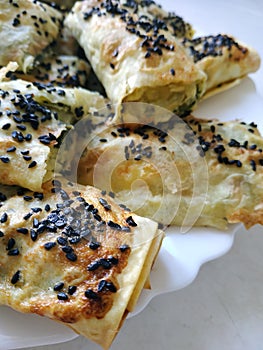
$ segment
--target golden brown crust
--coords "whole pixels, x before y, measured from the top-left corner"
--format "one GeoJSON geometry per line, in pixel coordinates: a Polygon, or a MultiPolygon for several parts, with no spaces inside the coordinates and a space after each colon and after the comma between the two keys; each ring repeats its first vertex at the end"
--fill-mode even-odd
{"type": "Polygon", "coordinates": [[[12,3],[12,2],[1,0],[0,3],[1,10],[0,19],[0,38],[1,42],[0,55],[0,66],[5,66],[11,61],[17,62],[21,70],[25,72],[32,67],[36,56],[41,54],[44,49],[55,40],[59,33],[62,21],[62,14],[52,7],[38,1],[28,0],[18,0],[12,3]]]}
{"type": "Polygon", "coordinates": [[[258,53],[252,48],[233,37],[225,34],[205,36],[192,39],[184,39],[183,44],[188,50],[189,54],[193,59],[198,68],[202,70],[207,76],[205,92],[203,98],[208,97],[232,87],[235,82],[245,76],[258,70],[260,66],[260,58],[258,53]]]}
{"type": "Polygon", "coordinates": [[[175,123],[173,128],[171,122],[167,129],[160,131],[143,126],[114,126],[97,135],[88,145],[79,162],[78,179],[79,183],[94,185],[107,190],[112,189],[116,194],[119,201],[125,203],[134,211],[164,224],[208,226],[212,226],[224,229],[228,223],[243,222],[247,227],[262,222],[260,215],[263,201],[263,194],[261,186],[263,178],[263,140],[254,123],[248,124],[236,121],[222,123],[215,120],[203,120],[190,116],[184,119],[187,125],[175,123]],[[108,140],[102,143],[101,139],[108,140]]]}
{"type": "Polygon", "coordinates": [[[159,41],[154,42],[153,23],[150,17],[140,22],[138,16],[125,8],[117,1],[110,6],[104,7],[101,0],[87,0],[75,4],[71,13],[65,18],[65,24],[72,32],[83,48],[94,70],[104,87],[108,96],[114,104],[126,101],[138,101],[158,104],[170,110],[176,110],[181,114],[192,108],[197,101],[201,94],[206,76],[194,64],[179,41],[170,32],[163,29],[161,25],[157,28],[159,41]],[[145,26],[149,26],[150,30],[145,30],[145,26]],[[104,14],[98,17],[99,12],[104,14]],[[115,11],[113,17],[111,11],[115,11]]]}
{"type": "Polygon", "coordinates": [[[0,211],[1,224],[0,253],[0,304],[7,305],[21,312],[32,313],[48,317],[69,326],[77,332],[106,347],[110,345],[128,311],[130,311],[138,297],[160,246],[163,234],[158,229],[156,223],[121,209],[111,198],[95,188],[85,187],[70,183],[60,177],[55,180],[45,184],[43,195],[25,191],[4,201],[0,211]]]}
{"type": "MultiPolygon", "coordinates": [[[[0,184],[19,185],[37,191],[41,191],[42,183],[51,178],[53,170],[55,155],[57,150],[56,146],[62,133],[67,129],[67,126],[87,113],[95,107],[105,106],[107,100],[100,95],[81,88],[70,88],[56,87],[37,82],[31,82],[18,79],[12,81],[0,82],[0,110],[1,114],[0,119],[0,184]]],[[[102,118],[97,118],[99,123],[102,118]]]]}
{"type": "Polygon", "coordinates": [[[45,84],[49,84],[49,87],[53,86],[68,87],[85,87],[90,71],[90,65],[85,60],[81,59],[76,56],[68,55],[57,55],[53,54],[40,60],[28,74],[15,73],[10,76],[11,79],[22,79],[31,82],[37,82],[45,84]]]}

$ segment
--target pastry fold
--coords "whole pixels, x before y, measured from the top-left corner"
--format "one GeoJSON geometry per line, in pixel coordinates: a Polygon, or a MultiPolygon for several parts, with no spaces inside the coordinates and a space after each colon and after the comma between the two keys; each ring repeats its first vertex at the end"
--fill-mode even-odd
{"type": "Polygon", "coordinates": [[[203,93],[206,76],[195,64],[179,41],[168,29],[164,21],[146,15],[140,16],[117,1],[86,0],[81,2],[77,2],[65,20],[65,26],[70,29],[84,51],[94,71],[105,88],[108,98],[115,104],[131,101],[138,101],[156,104],[176,112],[180,115],[186,114],[192,109],[203,93]]]}
{"type": "Polygon", "coordinates": [[[11,74],[9,79],[21,79],[32,82],[39,82],[45,84],[50,87],[52,85],[63,87],[85,87],[90,71],[90,65],[84,60],[76,56],[66,55],[57,55],[53,54],[43,58],[33,66],[35,67],[27,73],[29,74],[24,74],[20,72],[11,74]]]}
{"type": "Polygon", "coordinates": [[[243,78],[249,74],[258,70],[260,66],[260,57],[256,50],[244,43],[231,36],[224,34],[220,34],[216,35],[211,35],[189,39],[184,39],[182,42],[187,49],[189,54],[193,59],[197,67],[203,71],[208,76],[205,85],[205,92],[203,98],[211,96],[228,89],[237,84],[243,78]]]}
{"type": "MultiPolygon", "coordinates": [[[[4,200],[0,209],[0,305],[5,305],[24,313],[31,313],[47,317],[68,326],[78,333],[99,344],[106,349],[110,346],[125,318],[135,305],[149,273],[163,237],[162,233],[155,222],[140,217],[119,207],[111,197],[94,188],[77,185],[60,178],[56,179],[45,184],[43,194],[27,191],[18,190],[18,194],[4,200]]],[[[1,188],[2,199],[6,188],[1,188]]]]}
{"type": "Polygon", "coordinates": [[[215,120],[202,120],[189,116],[183,120],[178,120],[172,125],[171,121],[167,126],[155,127],[128,123],[105,128],[87,141],[86,147],[78,163],[78,181],[83,184],[95,185],[102,189],[115,191],[116,199],[142,215],[153,219],[166,225],[189,226],[209,226],[225,229],[229,223],[235,223],[242,222],[248,228],[256,224],[262,224],[263,192],[262,188],[263,174],[263,139],[254,123],[248,124],[237,121],[222,122],[215,120]]]}
{"type": "Polygon", "coordinates": [[[0,66],[6,66],[10,61],[14,61],[18,63],[20,70],[26,72],[33,67],[34,62],[37,56],[55,40],[59,34],[61,28],[63,16],[59,11],[50,6],[39,1],[29,0],[17,0],[13,2],[4,0],[0,0],[0,6],[1,10],[0,17],[0,40],[1,44],[0,49],[0,66]]]}
{"type": "MultiPolygon", "coordinates": [[[[77,120],[81,118],[91,110],[96,107],[105,106],[106,100],[100,95],[81,88],[67,88],[48,86],[42,83],[34,82],[33,83],[19,79],[0,83],[0,184],[17,185],[36,191],[41,191],[42,187],[42,183],[51,178],[54,168],[54,164],[57,151],[57,147],[64,132],[77,120]]],[[[105,121],[99,115],[96,119],[98,123],[105,121]]]]}

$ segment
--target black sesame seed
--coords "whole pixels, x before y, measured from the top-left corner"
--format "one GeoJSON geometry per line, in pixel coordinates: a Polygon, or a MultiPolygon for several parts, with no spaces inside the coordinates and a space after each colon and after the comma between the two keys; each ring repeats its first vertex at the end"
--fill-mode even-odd
{"type": "Polygon", "coordinates": [[[11,279],[11,283],[14,284],[16,284],[19,280],[21,276],[21,274],[20,270],[19,270],[15,272],[11,279]]]}
{"type": "Polygon", "coordinates": [[[173,68],[171,69],[170,70],[171,75],[175,76],[175,71],[173,68]]]}
{"type": "Polygon", "coordinates": [[[15,244],[16,243],[14,238],[10,237],[12,238],[8,238],[10,239],[8,240],[6,250],[12,250],[10,249],[14,248],[15,244]]]}
{"type": "Polygon", "coordinates": [[[31,196],[26,195],[23,197],[24,201],[28,201],[28,202],[33,200],[33,197],[31,196]]]}
{"type": "Polygon", "coordinates": [[[39,224],[39,220],[36,218],[34,218],[33,221],[33,228],[38,228],[40,223],[39,224]]]}
{"type": "Polygon", "coordinates": [[[20,25],[20,20],[18,18],[14,18],[12,24],[15,28],[16,27],[19,25],[20,25]]]}
{"type": "Polygon", "coordinates": [[[97,250],[101,245],[99,242],[92,242],[89,244],[89,248],[93,250],[97,250]]]}
{"type": "Polygon", "coordinates": [[[57,94],[60,96],[65,96],[66,94],[67,93],[63,90],[59,89],[58,91],[57,89],[57,94]]]}
{"type": "Polygon", "coordinates": [[[32,161],[28,166],[28,168],[32,168],[36,166],[37,164],[37,162],[36,161],[32,161]]]}
{"type": "Polygon", "coordinates": [[[4,130],[8,130],[11,126],[11,124],[9,123],[7,123],[3,125],[2,128],[4,130]]]}
{"type": "Polygon", "coordinates": [[[59,300],[63,300],[64,301],[68,300],[68,295],[67,294],[63,292],[59,292],[57,295],[57,297],[59,300]]]}
{"type": "Polygon", "coordinates": [[[100,261],[95,261],[91,263],[90,263],[87,268],[89,272],[90,271],[94,271],[96,270],[101,266],[100,261]]]}
{"type": "Polygon", "coordinates": [[[58,228],[64,228],[67,224],[67,222],[62,218],[58,219],[55,223],[55,226],[58,228]]]}
{"type": "Polygon", "coordinates": [[[94,214],[94,219],[100,222],[102,221],[102,219],[100,215],[98,214],[94,214]]]}
{"type": "Polygon", "coordinates": [[[19,254],[19,249],[17,248],[16,248],[9,250],[8,253],[9,256],[18,256],[19,254]]]}
{"type": "Polygon", "coordinates": [[[63,289],[64,285],[64,283],[63,282],[59,282],[55,284],[53,288],[54,291],[59,291],[63,289]]]}
{"type": "Polygon", "coordinates": [[[91,289],[89,289],[85,291],[85,297],[89,299],[96,300],[100,300],[100,298],[98,294],[91,289]]]}
{"type": "Polygon", "coordinates": [[[50,206],[51,205],[47,204],[45,206],[45,211],[48,212],[51,210],[50,206]]]}
{"type": "Polygon", "coordinates": [[[36,241],[38,237],[38,236],[37,232],[33,229],[31,229],[30,232],[30,236],[32,241],[36,241]]]}
{"type": "Polygon", "coordinates": [[[4,163],[9,163],[10,162],[10,158],[5,156],[0,156],[0,160],[4,163]]]}
{"type": "Polygon", "coordinates": [[[74,286],[69,286],[68,289],[68,293],[69,295],[73,295],[77,290],[77,287],[73,285],[74,286]]]}
{"type": "Polygon", "coordinates": [[[67,239],[61,236],[60,235],[57,239],[57,243],[62,246],[66,246],[67,244],[67,239]]]}
{"type": "Polygon", "coordinates": [[[80,242],[81,241],[81,237],[77,236],[75,237],[69,238],[70,245],[71,244],[76,244],[80,242]]]}
{"type": "Polygon", "coordinates": [[[70,253],[66,253],[66,258],[71,261],[74,262],[77,260],[77,255],[73,252],[68,252],[70,253]]]}
{"type": "Polygon", "coordinates": [[[0,231],[0,238],[4,237],[4,232],[0,231]]]}
{"type": "Polygon", "coordinates": [[[113,282],[110,281],[106,283],[106,286],[107,290],[108,290],[113,293],[116,293],[117,292],[117,288],[116,287],[113,283],[113,282]]]}
{"type": "Polygon", "coordinates": [[[7,200],[7,199],[6,195],[0,192],[0,201],[3,202],[7,200]]]}
{"type": "Polygon", "coordinates": [[[43,193],[35,192],[34,193],[34,198],[41,200],[43,200],[44,196],[44,194],[43,193]]]}
{"type": "Polygon", "coordinates": [[[114,222],[110,220],[110,221],[107,222],[107,225],[112,228],[117,230],[121,230],[121,226],[119,224],[115,223],[114,222]]]}
{"type": "Polygon", "coordinates": [[[98,290],[97,288],[98,292],[101,292],[106,288],[107,282],[106,280],[101,280],[98,284],[98,290]]]}
{"type": "Polygon", "coordinates": [[[3,223],[7,222],[8,218],[8,214],[7,213],[3,213],[0,219],[0,222],[3,223]]]}
{"type": "Polygon", "coordinates": [[[112,265],[117,265],[119,263],[119,259],[113,256],[110,256],[109,255],[108,260],[112,265]]]}
{"type": "Polygon", "coordinates": [[[253,171],[256,171],[256,164],[254,160],[251,160],[250,163],[251,166],[253,171]]]}
{"type": "Polygon", "coordinates": [[[129,216],[126,220],[127,224],[132,227],[136,227],[137,225],[133,219],[132,216],[129,216]]]}
{"type": "Polygon", "coordinates": [[[15,231],[19,232],[17,233],[28,234],[28,232],[29,232],[27,228],[17,228],[17,230],[15,231]]]}
{"type": "Polygon", "coordinates": [[[48,242],[44,244],[44,248],[49,251],[50,250],[56,246],[56,242],[48,242]]]}
{"type": "Polygon", "coordinates": [[[121,252],[124,252],[130,249],[129,245],[125,244],[124,244],[119,247],[119,248],[121,252]]]}
{"type": "Polygon", "coordinates": [[[102,258],[99,260],[99,264],[105,269],[110,269],[112,266],[111,262],[109,260],[102,258]]]}
{"type": "Polygon", "coordinates": [[[240,167],[238,168],[242,167],[242,162],[238,160],[236,162],[237,167],[240,167]]]}
{"type": "Polygon", "coordinates": [[[8,154],[9,153],[14,152],[16,151],[16,147],[14,146],[7,149],[8,154]]]}
{"type": "Polygon", "coordinates": [[[42,208],[38,207],[32,207],[31,209],[34,213],[38,213],[42,211],[42,208]]]}

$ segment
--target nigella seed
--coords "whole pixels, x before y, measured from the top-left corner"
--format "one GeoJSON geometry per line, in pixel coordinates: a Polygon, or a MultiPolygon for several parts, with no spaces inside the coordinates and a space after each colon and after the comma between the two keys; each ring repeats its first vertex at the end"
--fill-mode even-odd
{"type": "Polygon", "coordinates": [[[63,292],[59,292],[57,295],[58,300],[60,300],[64,301],[68,300],[68,295],[67,294],[63,292]]]}
{"type": "Polygon", "coordinates": [[[91,289],[89,289],[85,291],[85,297],[89,299],[96,300],[100,300],[100,298],[98,294],[91,289]]]}
{"type": "Polygon", "coordinates": [[[0,238],[4,237],[4,232],[0,231],[0,238]]]}
{"type": "Polygon", "coordinates": [[[126,220],[127,224],[132,227],[136,227],[137,225],[133,219],[132,216],[129,216],[126,220]]]}
{"type": "Polygon", "coordinates": [[[73,285],[74,286],[69,286],[68,289],[68,293],[69,295],[73,295],[77,290],[77,287],[73,285]]]}
{"type": "Polygon", "coordinates": [[[20,280],[21,274],[20,270],[19,270],[15,272],[11,279],[11,283],[14,284],[15,284],[20,280]]]}
{"type": "Polygon", "coordinates": [[[59,282],[55,284],[53,288],[54,291],[59,291],[63,289],[64,285],[64,283],[63,282],[59,282]]]}
{"type": "Polygon", "coordinates": [[[48,242],[44,244],[44,248],[49,251],[50,250],[56,246],[56,242],[48,242]]]}

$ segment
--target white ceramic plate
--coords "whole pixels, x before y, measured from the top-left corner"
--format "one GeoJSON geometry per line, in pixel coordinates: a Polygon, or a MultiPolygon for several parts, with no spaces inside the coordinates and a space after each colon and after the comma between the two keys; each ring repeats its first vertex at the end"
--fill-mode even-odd
{"type": "MultiPolygon", "coordinates": [[[[202,264],[210,260],[220,257],[230,249],[234,240],[234,234],[239,226],[231,226],[227,232],[222,232],[212,229],[193,229],[186,234],[182,234],[173,227],[168,232],[151,274],[152,289],[143,291],[135,311],[129,317],[133,316],[142,311],[154,296],[183,288],[189,284],[195,279],[202,264]]],[[[215,34],[222,32],[232,34],[241,40],[256,48],[263,58],[263,41],[261,37],[263,30],[263,4],[261,0],[222,0],[215,2],[208,0],[187,0],[183,1],[159,0],[163,7],[169,10],[174,10],[186,20],[193,24],[199,34],[215,34]]],[[[253,121],[257,123],[263,133],[263,123],[261,117],[263,109],[263,69],[243,80],[241,84],[229,91],[220,94],[201,103],[194,114],[199,117],[218,118],[223,120],[240,119],[249,122],[253,121]]],[[[1,350],[15,349],[40,345],[57,343],[73,339],[78,336],[67,328],[49,320],[35,315],[23,315],[5,307],[0,307],[0,346],[1,350]]]]}

